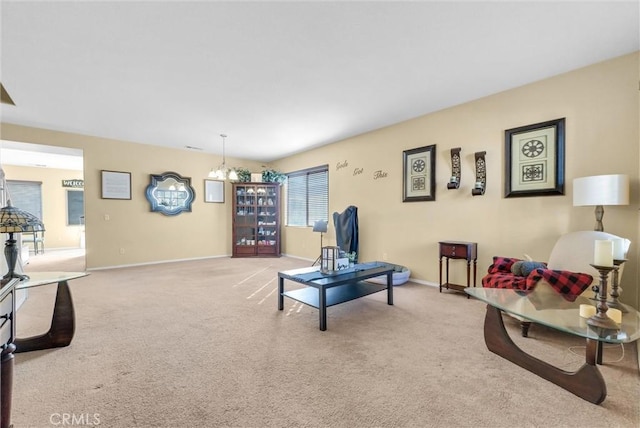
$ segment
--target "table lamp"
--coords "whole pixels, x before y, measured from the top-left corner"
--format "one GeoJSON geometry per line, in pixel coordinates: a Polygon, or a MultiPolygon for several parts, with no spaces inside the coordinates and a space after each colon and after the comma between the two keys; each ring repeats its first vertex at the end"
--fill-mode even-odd
{"type": "Polygon", "coordinates": [[[604,205],[629,205],[629,175],[617,174],[575,178],[573,181],[573,206],[595,206],[596,223],[595,228],[596,231],[604,231],[602,220],[604,213],[604,205]]]}
{"type": "Polygon", "coordinates": [[[15,267],[18,256],[18,249],[13,234],[33,230],[33,228],[39,228],[39,230],[44,230],[44,225],[35,215],[15,207],[12,205],[9,199],[6,206],[0,209],[0,233],[8,233],[10,238],[6,240],[4,252],[7,262],[8,272],[2,278],[5,280],[13,278],[18,278],[21,280],[28,279],[28,276],[15,273],[15,267]]]}

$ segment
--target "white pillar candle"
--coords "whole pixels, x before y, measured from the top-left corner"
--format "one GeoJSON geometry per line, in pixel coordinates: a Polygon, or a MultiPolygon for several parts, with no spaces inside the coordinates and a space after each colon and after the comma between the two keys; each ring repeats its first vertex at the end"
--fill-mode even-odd
{"type": "Polygon", "coordinates": [[[624,240],[619,238],[617,238],[613,240],[613,256],[614,260],[624,260],[624,240]]]}
{"type": "Polygon", "coordinates": [[[579,308],[579,313],[580,317],[585,318],[589,318],[594,315],[596,314],[596,307],[592,305],[585,304],[581,304],[579,308]]]}
{"type": "Polygon", "coordinates": [[[594,265],[598,266],[602,266],[613,267],[613,241],[609,240],[595,240],[594,261],[594,265]]]}
{"type": "Polygon", "coordinates": [[[613,308],[608,308],[607,312],[606,313],[608,317],[618,324],[621,324],[622,320],[622,314],[621,310],[613,308]]]}

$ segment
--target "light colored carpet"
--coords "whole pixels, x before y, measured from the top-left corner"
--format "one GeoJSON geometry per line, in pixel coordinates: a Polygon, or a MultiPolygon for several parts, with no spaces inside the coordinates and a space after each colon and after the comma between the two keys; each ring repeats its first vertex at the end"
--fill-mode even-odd
{"type": "MultiPolygon", "coordinates": [[[[285,311],[277,311],[277,271],[309,265],[304,261],[284,257],[277,259],[212,259],[98,271],[70,283],[77,313],[76,336],[69,347],[16,355],[13,415],[14,428],[60,426],[61,415],[68,414],[103,427],[590,427],[638,427],[640,422],[640,384],[635,346],[625,346],[622,360],[620,346],[605,349],[605,365],[600,368],[608,386],[608,398],[597,407],[486,350],[483,338],[484,304],[460,294],[409,282],[394,289],[395,306],[387,306],[385,292],[329,308],[327,332],[318,330],[318,311],[285,298],[285,311]]],[[[569,371],[584,363],[584,341],[537,325],[532,326],[529,340],[519,337],[519,324],[510,318],[504,318],[513,338],[523,349],[569,371]]],[[[56,286],[32,288],[30,298],[18,313],[17,326],[19,338],[47,330],[56,286]]],[[[67,259],[34,257],[26,270],[83,270],[82,258],[67,259]]]]}

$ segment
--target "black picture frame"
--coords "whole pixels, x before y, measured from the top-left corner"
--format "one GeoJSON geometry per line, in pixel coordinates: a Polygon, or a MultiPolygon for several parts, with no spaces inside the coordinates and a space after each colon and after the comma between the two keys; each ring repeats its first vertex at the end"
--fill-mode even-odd
{"type": "Polygon", "coordinates": [[[553,120],[505,130],[505,198],[519,197],[564,195],[565,175],[565,118],[553,120]]]}
{"type": "Polygon", "coordinates": [[[220,180],[204,179],[204,197],[206,203],[224,203],[224,181],[220,180]]]}
{"type": "Polygon", "coordinates": [[[436,144],[403,151],[403,202],[430,201],[435,201],[435,150],[436,144]]]}
{"type": "Polygon", "coordinates": [[[101,199],[110,199],[131,200],[131,173],[118,171],[101,170],[101,199]]]}

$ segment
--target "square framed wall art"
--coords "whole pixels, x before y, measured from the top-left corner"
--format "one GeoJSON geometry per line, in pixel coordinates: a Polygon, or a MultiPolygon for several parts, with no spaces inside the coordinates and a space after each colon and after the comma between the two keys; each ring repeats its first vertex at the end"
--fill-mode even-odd
{"type": "Polygon", "coordinates": [[[554,120],[511,129],[505,131],[505,198],[515,197],[564,195],[565,141],[565,118],[554,120]]]}
{"type": "Polygon", "coordinates": [[[205,189],[204,194],[205,198],[205,202],[210,203],[224,203],[224,181],[217,180],[205,179],[204,184],[205,189]]]}
{"type": "Polygon", "coordinates": [[[426,201],[435,201],[435,145],[431,145],[403,151],[403,202],[426,201]]]}
{"type": "Polygon", "coordinates": [[[127,172],[101,170],[101,199],[112,199],[131,200],[131,173],[127,172]]]}

